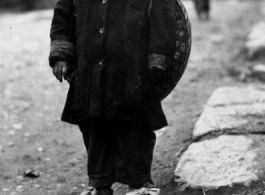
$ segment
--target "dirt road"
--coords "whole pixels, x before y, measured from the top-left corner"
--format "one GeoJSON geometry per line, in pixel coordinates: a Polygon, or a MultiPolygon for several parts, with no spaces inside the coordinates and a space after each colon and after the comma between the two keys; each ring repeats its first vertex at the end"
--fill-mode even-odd
{"type": "MultiPolygon", "coordinates": [[[[59,84],[52,75],[47,59],[49,48],[49,31],[52,12],[47,11],[24,14],[0,14],[0,35],[1,39],[0,52],[0,103],[0,195],[53,195],[57,194],[72,195],[79,194],[85,187],[87,182],[86,169],[86,155],[80,133],[76,127],[60,122],[60,116],[64,103],[67,90],[67,83],[59,84]],[[37,178],[24,178],[23,174],[26,169],[34,170],[41,175],[37,178]]],[[[246,1],[228,0],[226,1],[213,1],[212,18],[210,22],[198,22],[191,2],[185,2],[192,23],[193,35],[193,46],[190,60],[184,76],[174,92],[163,101],[163,106],[169,122],[167,129],[158,139],[154,156],[153,175],[156,182],[162,189],[162,195],[175,194],[176,185],[173,181],[173,173],[178,160],[175,155],[181,148],[189,144],[191,134],[194,123],[202,111],[203,106],[213,90],[219,86],[232,85],[246,85],[230,75],[232,69],[236,67],[247,67],[258,62],[256,61],[246,61],[242,48],[246,37],[252,24],[261,20],[260,7],[261,1],[246,1]]]]}

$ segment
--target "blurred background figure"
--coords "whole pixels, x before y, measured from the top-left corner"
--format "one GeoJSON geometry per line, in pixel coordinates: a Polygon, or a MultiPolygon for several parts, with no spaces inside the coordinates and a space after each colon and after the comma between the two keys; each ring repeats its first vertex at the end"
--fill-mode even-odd
{"type": "Polygon", "coordinates": [[[210,0],[193,0],[195,7],[199,20],[209,20],[210,18],[210,0]]]}

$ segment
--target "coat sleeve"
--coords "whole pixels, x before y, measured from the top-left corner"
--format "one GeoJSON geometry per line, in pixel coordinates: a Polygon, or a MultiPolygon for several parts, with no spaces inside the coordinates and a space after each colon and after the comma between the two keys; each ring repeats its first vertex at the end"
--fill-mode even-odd
{"type": "Polygon", "coordinates": [[[175,0],[151,0],[150,20],[149,18],[150,24],[149,51],[148,62],[150,70],[154,65],[155,67],[166,70],[168,65],[173,63],[175,53],[176,49],[176,13],[175,0]]]}
{"type": "Polygon", "coordinates": [[[58,0],[55,6],[53,19],[52,20],[50,35],[51,41],[50,48],[49,63],[51,67],[59,60],[70,62],[70,68],[73,68],[71,67],[76,58],[75,44],[76,40],[75,35],[75,10],[73,2],[73,0],[58,0]]]}

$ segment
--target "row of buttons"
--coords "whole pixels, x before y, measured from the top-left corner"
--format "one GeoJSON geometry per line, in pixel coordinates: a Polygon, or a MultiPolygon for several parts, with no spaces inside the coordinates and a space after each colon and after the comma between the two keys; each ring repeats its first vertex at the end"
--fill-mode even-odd
{"type": "MultiPolygon", "coordinates": [[[[102,34],[103,34],[105,30],[103,26],[102,28],[99,29],[99,33],[102,34]]],[[[102,0],[102,4],[103,4],[107,3],[108,0],[102,0]]]]}
{"type": "MultiPolygon", "coordinates": [[[[105,29],[104,27],[103,27],[99,29],[99,33],[102,34],[104,33],[105,29]]],[[[104,59],[103,59],[99,61],[98,64],[102,66],[104,63],[104,59]]],[[[102,4],[103,4],[107,3],[108,0],[102,0],[102,4]]]]}

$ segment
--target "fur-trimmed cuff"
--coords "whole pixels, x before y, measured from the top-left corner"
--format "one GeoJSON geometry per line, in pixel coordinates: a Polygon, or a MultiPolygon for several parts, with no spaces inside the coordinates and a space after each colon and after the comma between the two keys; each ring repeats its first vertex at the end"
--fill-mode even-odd
{"type": "Polygon", "coordinates": [[[166,70],[167,66],[166,61],[166,56],[158,54],[151,54],[149,55],[148,56],[148,63],[149,69],[152,69],[152,67],[155,67],[159,69],[166,70]]]}
{"type": "Polygon", "coordinates": [[[71,42],[63,40],[55,40],[51,42],[50,47],[50,53],[49,58],[50,66],[52,67],[56,61],[61,60],[71,62],[75,60],[76,56],[76,54],[75,45],[71,42]]]}

